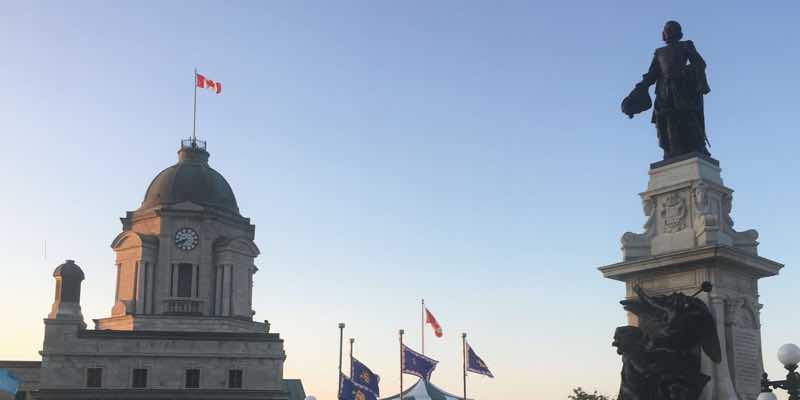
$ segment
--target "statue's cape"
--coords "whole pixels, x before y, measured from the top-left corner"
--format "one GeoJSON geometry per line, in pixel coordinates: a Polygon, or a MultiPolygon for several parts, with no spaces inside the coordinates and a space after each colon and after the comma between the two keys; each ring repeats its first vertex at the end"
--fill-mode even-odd
{"type": "Polygon", "coordinates": [[[630,117],[636,114],[646,111],[652,107],[652,101],[649,94],[647,85],[637,85],[630,93],[628,96],[623,99],[621,106],[622,112],[630,117]]]}
{"type": "Polygon", "coordinates": [[[702,307],[704,313],[707,317],[701,319],[700,327],[698,327],[700,331],[700,345],[704,352],[710,359],[716,363],[721,362],[721,349],[715,320],[707,306],[704,302],[698,301],[700,307],[702,307]]]}

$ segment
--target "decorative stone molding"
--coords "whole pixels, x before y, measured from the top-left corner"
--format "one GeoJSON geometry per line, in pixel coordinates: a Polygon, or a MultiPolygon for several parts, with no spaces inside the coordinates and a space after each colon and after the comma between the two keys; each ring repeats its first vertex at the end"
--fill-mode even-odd
{"type": "Polygon", "coordinates": [[[660,205],[659,215],[660,215],[664,233],[672,233],[680,231],[686,228],[687,207],[686,202],[676,191],[664,197],[660,205]]]}
{"type": "Polygon", "coordinates": [[[716,245],[730,246],[757,256],[758,235],[755,230],[738,232],[733,229],[733,221],[730,215],[732,206],[732,190],[723,185],[719,167],[702,158],[692,158],[661,166],[650,170],[650,180],[647,191],[641,193],[642,205],[646,219],[643,233],[625,232],[621,239],[624,260],[633,260],[673,251],[716,245]]]}
{"type": "Polygon", "coordinates": [[[726,313],[725,320],[726,325],[747,329],[760,329],[758,313],[754,307],[753,303],[747,297],[732,297],[726,300],[726,305],[725,309],[726,313]]]}
{"type": "Polygon", "coordinates": [[[158,247],[158,237],[153,235],[147,235],[132,231],[123,231],[115,237],[111,244],[111,248],[117,251],[125,250],[130,248],[143,247],[153,249],[158,247]]]}
{"type": "Polygon", "coordinates": [[[730,325],[737,326],[741,324],[740,317],[740,310],[744,303],[744,299],[740,297],[736,298],[730,298],[726,300],[725,305],[725,324],[730,325]]]}
{"type": "Polygon", "coordinates": [[[692,190],[692,197],[695,201],[696,213],[694,224],[699,227],[710,228],[719,226],[718,210],[719,210],[717,199],[709,200],[708,185],[702,181],[698,181],[694,186],[692,190]]]}
{"type": "Polygon", "coordinates": [[[214,244],[214,251],[216,254],[229,253],[246,256],[246,257],[255,258],[260,254],[260,251],[253,241],[245,238],[235,238],[231,239],[227,238],[218,238],[214,244]]]}
{"type": "Polygon", "coordinates": [[[121,300],[116,302],[116,303],[112,308],[112,316],[116,316],[133,315],[135,308],[135,300],[121,300]]]}
{"type": "Polygon", "coordinates": [[[645,223],[643,226],[644,232],[641,234],[630,232],[626,232],[622,235],[621,242],[626,259],[631,259],[642,258],[650,255],[650,240],[656,233],[656,219],[655,212],[656,208],[654,198],[642,197],[642,206],[646,219],[645,223]]]}

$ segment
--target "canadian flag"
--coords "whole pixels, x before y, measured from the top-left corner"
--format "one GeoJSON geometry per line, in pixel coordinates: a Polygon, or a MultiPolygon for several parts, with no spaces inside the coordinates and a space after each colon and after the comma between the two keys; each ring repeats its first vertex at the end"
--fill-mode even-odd
{"type": "Polygon", "coordinates": [[[431,325],[434,330],[436,337],[441,337],[443,336],[443,332],[441,327],[437,320],[427,308],[425,308],[426,318],[426,323],[431,325]]]}
{"type": "Polygon", "coordinates": [[[213,90],[215,93],[220,94],[221,92],[222,86],[220,82],[216,82],[212,80],[208,79],[204,76],[196,72],[196,87],[201,88],[205,88],[213,90]]]}

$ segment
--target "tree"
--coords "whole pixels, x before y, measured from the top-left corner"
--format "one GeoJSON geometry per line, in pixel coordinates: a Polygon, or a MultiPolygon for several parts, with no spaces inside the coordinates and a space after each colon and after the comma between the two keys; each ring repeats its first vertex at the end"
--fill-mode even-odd
{"type": "Polygon", "coordinates": [[[596,390],[591,394],[584,391],[581,387],[576,387],[578,388],[573,389],[573,394],[568,396],[568,400],[616,400],[604,394],[599,394],[596,390]]]}

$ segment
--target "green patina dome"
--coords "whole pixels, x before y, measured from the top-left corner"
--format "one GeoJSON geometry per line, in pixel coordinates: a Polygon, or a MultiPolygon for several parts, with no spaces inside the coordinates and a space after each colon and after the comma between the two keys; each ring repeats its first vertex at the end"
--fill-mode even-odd
{"type": "Polygon", "coordinates": [[[151,208],[157,206],[189,202],[230,212],[235,214],[239,213],[237,202],[231,187],[223,176],[208,165],[209,154],[206,150],[204,143],[197,141],[184,142],[178,152],[179,158],[178,163],[167,168],[160,172],[149,185],[140,209],[151,208]]]}

